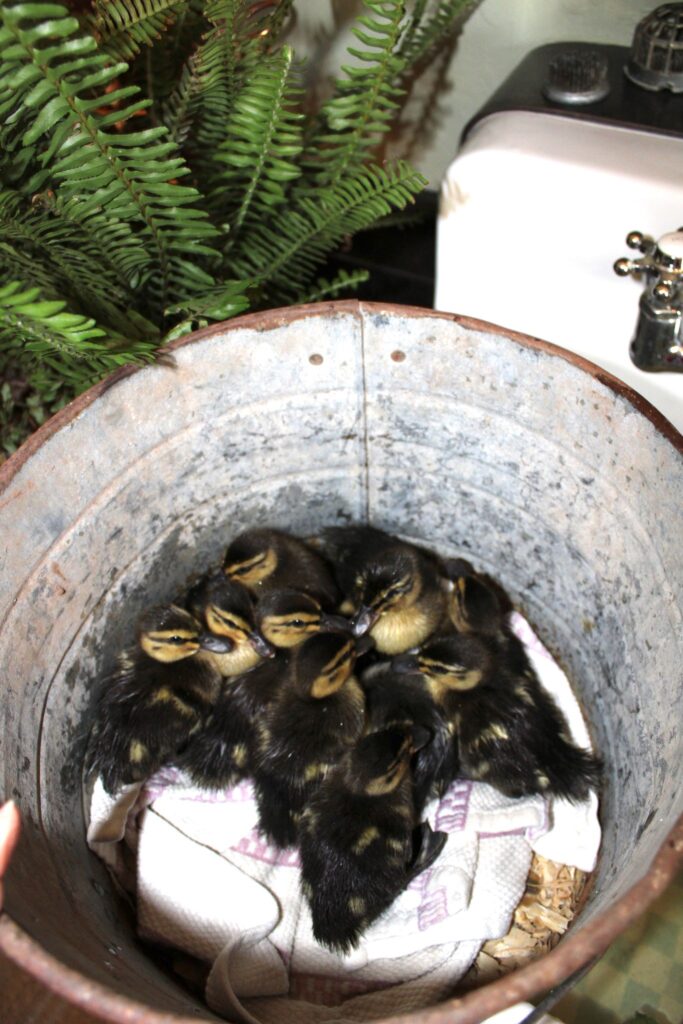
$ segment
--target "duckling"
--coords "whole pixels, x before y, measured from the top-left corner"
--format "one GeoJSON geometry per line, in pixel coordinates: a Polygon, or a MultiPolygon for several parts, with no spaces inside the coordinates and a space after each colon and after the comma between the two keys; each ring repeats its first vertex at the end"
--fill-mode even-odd
{"type": "Polygon", "coordinates": [[[414,656],[395,660],[394,667],[399,672],[417,670],[423,675],[436,702],[440,704],[456,732],[462,776],[486,782],[511,797],[534,794],[555,795],[574,802],[584,799],[591,788],[599,784],[601,763],[590,751],[576,746],[569,735],[564,717],[551,697],[542,687],[520,643],[510,631],[502,640],[494,634],[456,633],[431,640],[414,656]]]}
{"type": "Polygon", "coordinates": [[[331,570],[324,556],[303,540],[285,532],[270,528],[257,528],[243,532],[231,542],[227,549],[224,561],[224,572],[231,578],[240,581],[257,597],[276,589],[286,587],[311,595],[325,610],[334,610],[338,605],[339,593],[331,570]]]}
{"type": "Polygon", "coordinates": [[[433,697],[425,678],[417,672],[407,673],[393,670],[390,664],[385,662],[371,666],[362,673],[361,680],[366,699],[367,731],[376,731],[391,728],[407,728],[414,726],[422,728],[429,737],[429,741],[420,746],[413,757],[411,765],[416,813],[418,817],[429,798],[442,795],[457,776],[459,767],[457,741],[452,724],[448,720],[441,705],[433,697]]]}
{"type": "Polygon", "coordinates": [[[338,581],[346,599],[355,610],[354,633],[359,636],[369,631],[378,652],[394,656],[419,645],[443,626],[446,616],[446,590],[439,559],[427,550],[401,540],[370,526],[328,528],[323,534],[323,541],[335,563],[338,581]]]}
{"type": "Polygon", "coordinates": [[[340,632],[350,634],[353,628],[347,619],[323,611],[319,602],[309,594],[289,588],[284,588],[266,593],[258,602],[257,611],[257,620],[262,634],[268,643],[277,648],[290,648],[296,646],[311,636],[319,632],[340,632]]]}
{"type": "Polygon", "coordinates": [[[432,831],[427,822],[415,827],[410,760],[428,738],[428,732],[416,726],[411,728],[392,728],[367,734],[345,753],[311,796],[302,815],[299,839],[303,891],[311,910],[314,935],[317,941],[333,950],[347,953],[357,945],[363,931],[387,909],[413,878],[436,859],[447,838],[444,833],[432,831]]]}
{"type": "Polygon", "coordinates": [[[214,573],[207,576],[189,591],[186,601],[189,610],[194,617],[205,623],[208,631],[231,642],[225,653],[213,653],[212,657],[216,668],[225,679],[247,671],[265,659],[274,657],[275,651],[266,640],[257,627],[255,609],[249,592],[243,585],[226,577],[223,573],[214,573]]]}
{"type": "Polygon", "coordinates": [[[298,819],[307,797],[336,761],[342,751],[357,740],[364,728],[365,701],[362,689],[352,673],[359,651],[352,637],[320,632],[289,652],[287,670],[280,689],[259,726],[253,768],[261,831],[278,845],[284,847],[292,845],[296,840],[298,819]]]}
{"type": "Polygon", "coordinates": [[[229,641],[208,634],[187,611],[172,605],[151,608],[139,620],[136,647],[121,654],[117,668],[106,684],[100,700],[87,759],[87,771],[101,774],[104,788],[113,794],[121,785],[144,780],[174,756],[203,723],[219,690],[221,677],[212,660],[212,654],[220,653],[229,647],[229,641]]]}
{"type": "Polygon", "coordinates": [[[173,763],[187,772],[197,786],[211,790],[222,790],[230,787],[251,774],[258,727],[279,689],[288,667],[288,654],[282,652],[275,658],[264,661],[240,676],[230,678],[224,685],[203,728],[192,736],[186,747],[173,763]]]}

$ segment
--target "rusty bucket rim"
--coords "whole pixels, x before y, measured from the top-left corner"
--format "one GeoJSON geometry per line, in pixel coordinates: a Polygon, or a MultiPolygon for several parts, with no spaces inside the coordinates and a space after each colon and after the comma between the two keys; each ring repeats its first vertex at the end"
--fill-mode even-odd
{"type": "MultiPolygon", "coordinates": [[[[532,998],[548,990],[601,954],[665,889],[683,864],[683,814],[658,850],[644,876],[602,913],[575,932],[570,931],[557,947],[534,962],[458,998],[454,998],[425,1009],[383,1019],[379,1024],[473,1024],[521,1000],[532,998]]],[[[351,315],[362,321],[363,315],[384,314],[449,321],[478,332],[498,335],[525,347],[564,359],[628,401],[683,455],[683,435],[651,403],[623,381],[587,359],[550,342],[482,320],[425,308],[396,304],[363,302],[352,299],[289,307],[248,314],[195,331],[167,346],[171,351],[240,329],[268,330],[325,314],[351,315]]],[[[64,1000],[114,1024],[187,1024],[198,1019],[163,1012],[123,995],[69,967],[47,951],[5,912],[0,912],[0,952],[64,1000]]],[[[77,397],[33,433],[0,467],[0,496],[27,462],[50,438],[75,420],[90,405],[119,382],[149,366],[124,366],[77,397]]]]}
{"type": "MultiPolygon", "coordinates": [[[[362,321],[362,314],[394,314],[416,319],[427,317],[456,323],[479,332],[499,335],[520,345],[561,358],[580,369],[628,401],[640,413],[650,420],[655,428],[683,455],[683,436],[671,422],[643,396],[619,378],[588,359],[551,342],[486,321],[462,315],[422,307],[348,299],[327,301],[250,313],[197,330],[174,341],[163,348],[171,352],[233,330],[246,329],[268,330],[326,313],[351,314],[362,321]]],[[[0,495],[32,455],[57,432],[71,423],[82,412],[113,386],[142,370],[154,368],[154,364],[129,365],[115,371],[79,395],[40,426],[0,467],[0,495]]]]}

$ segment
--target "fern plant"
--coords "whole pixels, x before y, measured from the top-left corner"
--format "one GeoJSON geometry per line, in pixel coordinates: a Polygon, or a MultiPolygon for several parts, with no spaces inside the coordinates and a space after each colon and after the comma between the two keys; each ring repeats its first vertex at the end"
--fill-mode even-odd
{"type": "Polygon", "coordinates": [[[425,179],[404,160],[380,160],[381,146],[399,121],[416,79],[449,45],[472,0],[364,0],[349,58],[320,109],[309,110],[302,91],[302,68],[285,39],[294,0],[94,0],[89,7],[40,1],[0,6],[0,373],[4,378],[0,416],[5,450],[16,446],[18,407],[37,412],[22,418],[28,428],[86,386],[124,363],[153,361],[167,341],[203,325],[255,309],[334,296],[357,287],[364,273],[342,273],[329,282],[318,277],[321,265],[343,240],[406,207],[425,186],[425,179]]]}

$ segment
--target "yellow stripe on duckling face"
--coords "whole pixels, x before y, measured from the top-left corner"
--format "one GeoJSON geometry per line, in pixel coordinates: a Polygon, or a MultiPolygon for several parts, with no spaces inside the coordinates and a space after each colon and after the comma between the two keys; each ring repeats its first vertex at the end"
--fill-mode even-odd
{"type": "Polygon", "coordinates": [[[467,691],[476,687],[481,681],[484,673],[479,669],[468,669],[464,666],[450,664],[426,657],[419,657],[419,669],[426,677],[430,691],[436,700],[440,699],[448,690],[467,691]]]}
{"type": "Polygon", "coordinates": [[[236,643],[248,642],[248,636],[252,628],[246,621],[234,613],[225,611],[213,604],[209,604],[205,610],[206,625],[213,634],[231,639],[236,643]]]}
{"type": "Polygon", "coordinates": [[[323,670],[313,683],[310,691],[312,696],[319,699],[330,695],[340,689],[351,676],[355,662],[355,646],[351,640],[341,648],[336,656],[325,666],[323,670]]]}
{"type": "Polygon", "coordinates": [[[154,631],[143,633],[140,637],[140,645],[143,651],[155,660],[168,663],[188,657],[198,651],[200,646],[196,633],[180,629],[178,630],[154,631]]]}
{"type": "Polygon", "coordinates": [[[226,566],[224,570],[229,577],[237,580],[249,588],[256,586],[272,574],[277,566],[277,555],[271,547],[265,551],[261,552],[249,559],[226,566]]]}
{"type": "Polygon", "coordinates": [[[320,631],[320,614],[302,612],[294,615],[290,614],[274,615],[265,616],[261,622],[261,632],[265,639],[275,646],[283,648],[296,646],[309,636],[320,631]]]}

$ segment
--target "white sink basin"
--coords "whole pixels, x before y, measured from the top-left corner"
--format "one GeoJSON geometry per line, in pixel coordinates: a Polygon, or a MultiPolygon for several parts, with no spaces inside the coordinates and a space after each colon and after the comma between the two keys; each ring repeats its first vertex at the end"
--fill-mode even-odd
{"type": "Polygon", "coordinates": [[[683,224],[683,139],[553,114],[516,111],[490,114],[474,126],[443,181],[438,227],[435,308],[484,319],[555,343],[584,356],[621,378],[658,408],[679,430],[683,431],[683,374],[642,372],[630,360],[629,347],[637,319],[642,282],[617,277],[612,268],[617,257],[634,254],[625,247],[626,233],[635,228],[657,238],[683,224]]]}

